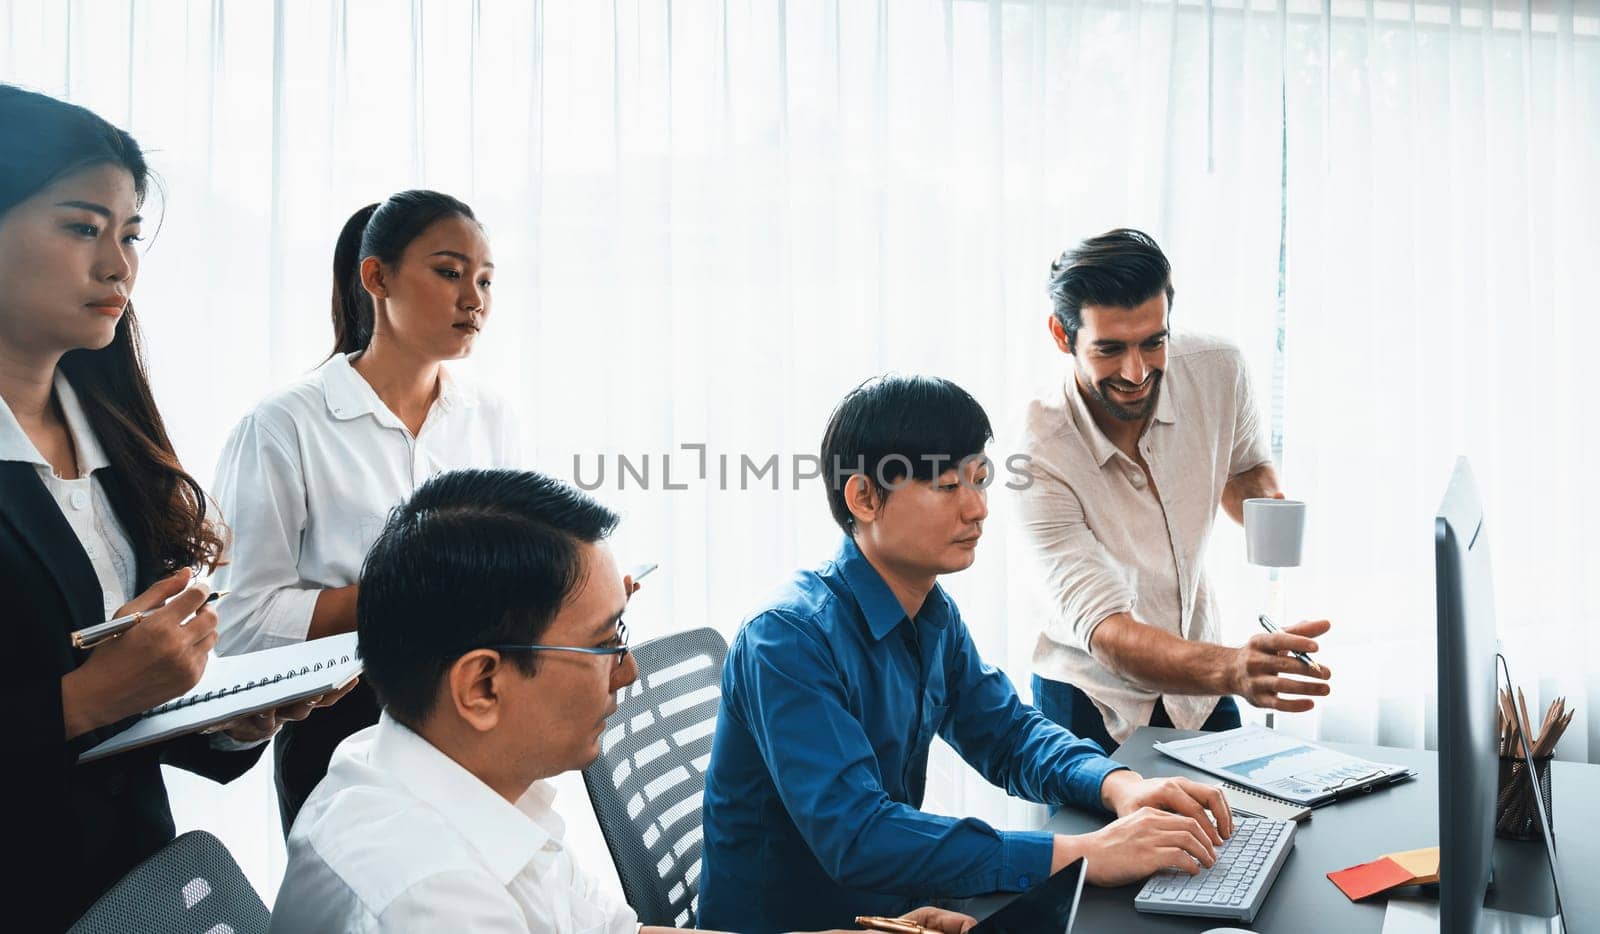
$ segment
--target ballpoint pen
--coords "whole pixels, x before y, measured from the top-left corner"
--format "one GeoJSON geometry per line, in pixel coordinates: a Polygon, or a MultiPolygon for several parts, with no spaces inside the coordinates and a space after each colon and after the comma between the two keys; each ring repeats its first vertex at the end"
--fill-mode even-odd
{"type": "MultiPolygon", "coordinates": [[[[1291,655],[1305,664],[1315,673],[1323,673],[1324,669],[1306,654],[1298,651],[1290,651],[1291,655]]],[[[1258,619],[1263,628],[1269,633],[1279,633],[1283,631],[1264,614],[1259,614],[1258,619]]]]}
{"type": "Polygon", "coordinates": [[[873,931],[890,932],[890,934],[934,934],[930,930],[916,923],[897,918],[893,918],[869,916],[856,916],[855,923],[859,926],[873,931]]]}
{"type": "MultiPolygon", "coordinates": [[[[148,614],[144,610],[101,623],[72,633],[70,638],[74,649],[89,649],[118,636],[139,622],[148,614]]],[[[211,592],[203,602],[202,606],[212,604],[227,594],[227,590],[211,592]]],[[[187,625],[186,620],[179,625],[187,625]]]]}

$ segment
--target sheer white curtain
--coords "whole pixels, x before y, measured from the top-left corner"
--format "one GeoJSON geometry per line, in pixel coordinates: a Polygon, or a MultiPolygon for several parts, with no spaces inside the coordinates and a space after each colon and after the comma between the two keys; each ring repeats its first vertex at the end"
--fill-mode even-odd
{"type": "MultiPolygon", "coordinates": [[[[592,482],[604,455],[602,496],[627,514],[616,546],[625,559],[662,561],[629,617],[638,638],[706,624],[726,632],[792,568],[826,557],[836,541],[816,480],[797,480],[793,455],[814,453],[831,404],[862,378],[891,369],[948,375],[976,394],[1001,430],[999,454],[1027,397],[1067,372],[1045,336],[1048,262],[1076,239],[1122,224],[1153,232],[1176,265],[1175,326],[1221,333],[1243,346],[1263,400],[1280,385],[1288,489],[1314,502],[1312,562],[1289,583],[1293,606],[1339,619],[1345,643],[1368,650],[1389,719],[1420,723],[1425,674],[1384,660],[1396,633],[1415,657],[1428,645],[1427,519],[1457,439],[1475,438],[1502,535],[1502,596],[1537,569],[1542,589],[1510,605],[1572,610],[1559,623],[1578,637],[1584,563],[1579,479],[1596,471],[1576,367],[1585,317],[1575,263],[1595,242],[1593,184],[1574,168],[1595,163],[1594,20],[1569,15],[1528,46],[1519,29],[1412,26],[1413,8],[1285,9],[1271,2],[667,2],[311,1],[0,0],[0,77],[73,98],[130,129],[152,153],[166,186],[138,293],[156,388],[184,463],[206,481],[228,428],[263,393],[316,365],[332,342],[326,312],[332,240],[348,213],[401,187],[430,186],[464,197],[486,222],[498,261],[495,314],[470,366],[523,407],[536,467],[592,482]],[[1492,53],[1531,63],[1535,78],[1499,111],[1451,96],[1492,53]],[[1395,79],[1448,113],[1429,117],[1479,148],[1466,163],[1410,113],[1375,128],[1395,79]],[[1287,330],[1278,332],[1288,94],[1287,330]],[[1467,399],[1500,399],[1496,434],[1480,436],[1467,399]],[[1549,392],[1548,434],[1529,435],[1523,416],[1535,392],[1549,392]],[[1377,561],[1374,543],[1407,543],[1412,574],[1377,561]],[[1439,242],[1463,247],[1435,276],[1415,273],[1439,242]],[[616,455],[650,463],[649,487],[618,476],[616,455]],[[760,466],[777,454],[777,473],[741,480],[741,458],[760,466]],[[1503,243],[1516,243],[1521,265],[1489,269],[1503,243]],[[1508,123],[1524,100],[1542,108],[1533,124],[1508,123]],[[1414,382],[1419,359],[1455,382],[1414,382]],[[1397,380],[1416,387],[1411,404],[1390,406],[1397,380]],[[1485,141],[1522,155],[1484,164],[1485,141]],[[1396,49],[1391,34],[1428,45],[1427,56],[1396,49]],[[1498,299],[1471,284],[1494,272],[1498,299]],[[1353,282],[1372,297],[1349,312],[1353,282]],[[1402,458],[1404,482],[1379,471],[1402,458]]],[[[1001,489],[977,567],[948,581],[987,655],[1025,685],[1036,614],[1008,534],[1010,500],[1001,489]]],[[[270,902],[283,866],[267,768],[226,789],[174,776],[179,820],[219,831],[270,902]]],[[[1038,820],[939,750],[927,805],[1021,828],[1038,820]]],[[[1244,638],[1257,595],[1237,531],[1224,519],[1211,558],[1233,638],[1244,638]]],[[[1337,653],[1342,682],[1324,726],[1333,735],[1361,735],[1377,712],[1337,653]]],[[[563,794],[595,870],[607,866],[575,782],[563,794]]],[[[1373,738],[1418,743],[1417,730],[1388,730],[1373,738]]],[[[1479,80],[1476,100],[1504,93],[1498,81],[1479,80]]]]}
{"type": "Polygon", "coordinates": [[[1541,706],[1563,694],[1582,709],[1558,752],[1564,758],[1600,762],[1599,702],[1600,542],[1593,534],[1600,512],[1588,488],[1600,472],[1600,446],[1593,435],[1600,394],[1584,369],[1600,332],[1590,309],[1600,232],[1595,210],[1600,203],[1600,4],[1341,5],[1294,20],[1288,35],[1287,323],[1284,473],[1291,491],[1312,503],[1307,565],[1288,576],[1291,603],[1339,622],[1327,654],[1338,679],[1338,700],[1301,725],[1329,738],[1412,746],[1433,742],[1434,628],[1431,522],[1456,455],[1468,455],[1484,497],[1495,562],[1498,618],[1513,675],[1541,706]]]}

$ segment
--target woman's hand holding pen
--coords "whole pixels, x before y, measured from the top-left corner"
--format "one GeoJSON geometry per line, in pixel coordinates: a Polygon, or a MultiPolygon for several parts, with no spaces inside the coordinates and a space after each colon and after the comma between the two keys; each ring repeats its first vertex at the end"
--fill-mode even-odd
{"type": "Polygon", "coordinates": [[[95,648],[83,664],[62,678],[62,698],[67,740],[177,697],[196,685],[204,671],[209,651],[217,643],[215,608],[204,603],[211,590],[205,583],[191,583],[192,572],[185,568],[157,582],[117,612],[117,616],[140,612],[144,618],[118,637],[95,648]]]}

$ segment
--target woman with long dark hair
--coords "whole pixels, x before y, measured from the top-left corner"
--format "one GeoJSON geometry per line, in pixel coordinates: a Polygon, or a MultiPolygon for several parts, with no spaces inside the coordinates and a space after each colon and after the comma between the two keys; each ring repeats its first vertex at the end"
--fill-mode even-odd
{"type": "MultiPolygon", "coordinates": [[[[519,467],[518,431],[508,408],[484,390],[452,375],[444,363],[466,357],[490,318],[493,263],[484,231],[467,205],[443,193],[406,190],[356,212],[344,225],[334,250],[332,302],[335,350],[319,368],[259,403],[232,431],[219,463],[215,495],[233,534],[228,563],[215,578],[231,595],[220,608],[220,651],[229,655],[354,630],[360,566],[390,511],[435,473],[456,467],[519,467]]],[[[325,774],[334,747],[346,736],[378,721],[378,702],[367,688],[358,688],[339,705],[285,729],[275,745],[276,777],[285,834],[306,797],[325,774]]]]}
{"type": "Polygon", "coordinates": [[[77,755],[126,727],[139,712],[178,696],[198,682],[216,638],[216,615],[204,601],[210,589],[193,574],[216,563],[225,543],[199,485],[180,465],[149,387],[130,298],[139,268],[140,212],[150,170],[134,138],[89,111],[33,92],[0,84],[0,590],[8,599],[4,653],[5,790],[16,856],[4,874],[6,920],[24,930],[61,930],[125,872],[171,839],[175,831],[159,764],[174,764],[223,781],[246,771],[281,717],[304,716],[309,704],[245,719],[215,736],[195,735],[76,766],[77,755]],[[73,648],[71,632],[133,611],[146,614],[132,629],[90,652],[73,648]]]}

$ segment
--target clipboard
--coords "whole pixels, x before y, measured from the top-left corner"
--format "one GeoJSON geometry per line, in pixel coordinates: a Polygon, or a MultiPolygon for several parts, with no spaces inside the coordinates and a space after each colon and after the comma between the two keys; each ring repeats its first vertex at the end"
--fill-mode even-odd
{"type": "Polygon", "coordinates": [[[1305,739],[1253,724],[1178,741],[1153,743],[1155,750],[1187,765],[1212,774],[1257,793],[1305,807],[1317,807],[1414,777],[1415,772],[1403,766],[1372,761],[1337,751],[1305,739]]]}

